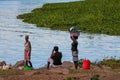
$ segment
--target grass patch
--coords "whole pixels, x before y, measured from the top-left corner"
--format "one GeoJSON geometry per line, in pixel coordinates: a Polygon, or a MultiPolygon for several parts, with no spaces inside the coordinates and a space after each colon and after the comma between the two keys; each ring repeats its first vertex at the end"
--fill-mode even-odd
{"type": "Polygon", "coordinates": [[[90,33],[96,33],[114,35],[120,35],[120,0],[87,0],[83,1],[72,2],[64,3],[50,3],[44,4],[42,8],[37,8],[31,11],[33,12],[29,13],[28,13],[17,16],[18,19],[22,19],[25,22],[35,24],[39,27],[47,27],[51,29],[64,30],[68,30],[72,25],[76,25],[81,31],[84,31],[90,33]]]}
{"type": "Polygon", "coordinates": [[[66,79],[62,79],[65,80],[81,80],[79,78],[75,77],[69,77],[66,79]]]}
{"type": "Polygon", "coordinates": [[[73,69],[69,69],[69,72],[70,74],[79,73],[79,70],[73,69]]]}
{"type": "MultiPolygon", "coordinates": [[[[91,62],[91,65],[96,65],[102,68],[103,65],[111,67],[113,69],[120,69],[120,59],[116,59],[115,57],[107,58],[107,57],[101,61],[96,62],[95,60],[95,62],[91,62]]],[[[82,68],[83,61],[86,59],[80,59],[78,63],[79,63],[79,67],[82,68]]]]}
{"type": "Polygon", "coordinates": [[[91,79],[92,80],[99,80],[99,75],[93,75],[91,79]]]}
{"type": "Polygon", "coordinates": [[[118,69],[119,68],[120,70],[120,59],[116,60],[118,59],[104,59],[104,60],[99,62],[97,65],[105,65],[111,67],[113,69],[118,69]]]}
{"type": "Polygon", "coordinates": [[[0,75],[23,75],[24,73],[24,72],[19,70],[15,70],[9,69],[11,70],[4,70],[6,71],[1,70],[0,73],[0,75]]]}

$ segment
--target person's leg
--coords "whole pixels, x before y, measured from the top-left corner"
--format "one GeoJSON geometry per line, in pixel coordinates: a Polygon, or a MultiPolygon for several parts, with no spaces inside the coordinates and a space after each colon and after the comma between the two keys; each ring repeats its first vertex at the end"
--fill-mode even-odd
{"type": "Polygon", "coordinates": [[[73,60],[75,68],[76,70],[78,67],[78,51],[74,51],[72,52],[73,60]]]}
{"type": "Polygon", "coordinates": [[[47,64],[47,69],[49,69],[50,65],[53,65],[53,59],[51,58],[49,58],[47,64]]]}
{"type": "Polygon", "coordinates": [[[49,69],[50,64],[49,60],[47,64],[47,69],[49,69]]]}
{"type": "Polygon", "coordinates": [[[75,70],[76,69],[78,68],[78,61],[74,61],[75,70]]]}
{"type": "Polygon", "coordinates": [[[25,64],[25,66],[28,66],[28,61],[26,59],[25,64]]]}
{"type": "Polygon", "coordinates": [[[78,57],[73,57],[73,60],[75,69],[79,68],[78,67],[78,57]]]}
{"type": "Polygon", "coordinates": [[[28,61],[30,65],[30,67],[34,67],[32,65],[32,62],[30,61],[28,61]]]}

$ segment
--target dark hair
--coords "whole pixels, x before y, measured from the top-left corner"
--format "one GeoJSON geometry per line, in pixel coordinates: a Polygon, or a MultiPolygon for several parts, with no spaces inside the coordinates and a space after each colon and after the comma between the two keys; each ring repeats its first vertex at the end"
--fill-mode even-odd
{"type": "Polygon", "coordinates": [[[78,36],[72,36],[76,39],[78,39],[78,36]]]}
{"type": "Polygon", "coordinates": [[[57,51],[58,51],[59,47],[58,49],[58,46],[54,46],[54,50],[57,51]]]}
{"type": "Polygon", "coordinates": [[[25,35],[25,39],[29,39],[29,35],[25,35]]]}

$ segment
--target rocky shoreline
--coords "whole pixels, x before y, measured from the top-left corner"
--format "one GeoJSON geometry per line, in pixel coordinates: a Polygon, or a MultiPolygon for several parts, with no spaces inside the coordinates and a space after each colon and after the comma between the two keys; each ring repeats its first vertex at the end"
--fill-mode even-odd
{"type": "Polygon", "coordinates": [[[64,62],[63,62],[62,66],[56,67],[55,68],[51,67],[49,70],[45,68],[36,69],[32,70],[24,71],[25,70],[12,69],[4,71],[0,71],[0,73],[7,73],[5,74],[0,74],[0,80],[119,80],[120,78],[120,69],[113,69],[109,67],[103,65],[102,67],[101,67],[94,65],[91,64],[90,68],[89,70],[85,70],[82,68],[81,67],[77,70],[74,69],[74,66],[72,62],[66,61],[64,62]]]}

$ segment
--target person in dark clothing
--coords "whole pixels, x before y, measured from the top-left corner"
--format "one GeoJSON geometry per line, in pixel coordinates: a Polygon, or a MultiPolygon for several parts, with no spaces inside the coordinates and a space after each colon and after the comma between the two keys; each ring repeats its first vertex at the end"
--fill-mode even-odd
{"type": "Polygon", "coordinates": [[[48,70],[50,66],[51,63],[51,66],[61,65],[62,63],[61,58],[62,60],[62,53],[60,52],[59,51],[58,45],[57,47],[56,45],[52,51],[51,57],[48,59],[47,68],[48,70]]]}
{"type": "Polygon", "coordinates": [[[71,45],[73,46],[71,48],[73,60],[75,68],[76,70],[78,67],[78,48],[77,50],[78,44],[78,40],[77,42],[78,36],[73,36],[75,35],[71,36],[71,40],[73,41],[71,45]]]}

